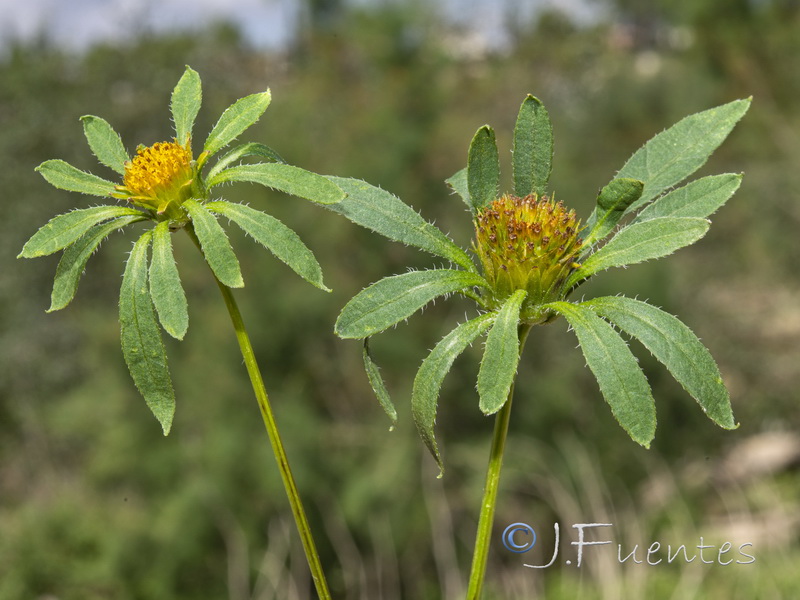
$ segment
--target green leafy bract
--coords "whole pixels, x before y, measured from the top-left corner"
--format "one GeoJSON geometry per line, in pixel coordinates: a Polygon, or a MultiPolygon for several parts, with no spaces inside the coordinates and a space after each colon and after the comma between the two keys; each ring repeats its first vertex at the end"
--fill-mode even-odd
{"type": "Polygon", "coordinates": [[[514,192],[517,196],[524,197],[532,193],[540,195],[545,194],[552,168],[553,146],[553,136],[552,127],[548,113],[541,101],[529,94],[521,105],[514,130],[513,149],[513,168],[514,192]]]}
{"type": "Polygon", "coordinates": [[[280,163],[260,163],[249,165],[240,165],[223,170],[208,180],[208,188],[213,187],[222,183],[236,181],[257,183],[277,190],[322,204],[333,204],[342,200],[345,196],[344,192],[336,185],[324,177],[294,166],[280,163]]]}
{"type": "Polygon", "coordinates": [[[239,226],[257,242],[262,245],[309,283],[325,291],[331,291],[323,284],[321,267],[311,251],[301,240],[297,234],[277,219],[267,214],[244,205],[221,201],[215,201],[205,205],[208,210],[226,217],[239,226]]]}
{"type": "Polygon", "coordinates": [[[395,241],[411,245],[448,260],[470,271],[476,271],[476,267],[468,255],[439,229],[426,221],[412,208],[388,192],[359,180],[336,177],[327,177],[347,194],[346,198],[337,204],[329,205],[329,209],[344,216],[353,222],[395,241]]]}
{"type": "Polygon", "coordinates": [[[455,360],[474,340],[491,326],[495,317],[495,313],[486,313],[478,317],[461,324],[443,338],[423,361],[414,380],[411,403],[413,416],[418,432],[440,468],[440,476],[445,471],[434,435],[434,427],[438,404],[438,397],[444,378],[450,370],[455,360]]]}
{"type": "Polygon", "coordinates": [[[639,222],[662,217],[687,217],[706,218],[715,212],[734,194],[741,184],[742,174],[724,174],[704,177],[672,191],[657,199],[638,214],[633,222],[639,222]]]}
{"type": "Polygon", "coordinates": [[[197,72],[187,66],[184,73],[173,90],[171,101],[171,110],[176,132],[177,144],[184,145],[191,139],[194,122],[202,104],[202,89],[200,77],[197,72]]]}
{"type": "Polygon", "coordinates": [[[520,348],[518,331],[520,310],[526,295],[526,290],[516,290],[498,311],[493,325],[488,334],[486,345],[478,376],[477,386],[480,399],[480,408],[483,413],[489,415],[496,413],[506,403],[515,378],[520,355],[520,348]]]}
{"type": "Polygon", "coordinates": [[[191,199],[185,201],[184,206],[187,210],[192,220],[194,231],[199,241],[206,260],[219,281],[229,287],[243,287],[244,285],[238,260],[223,229],[217,221],[213,214],[204,206],[191,199]]]}
{"type": "Polygon", "coordinates": [[[587,307],[566,302],[556,302],[546,305],[565,317],[576,334],[587,364],[596,378],[602,393],[616,419],[634,441],[648,448],[655,434],[656,422],[655,404],[649,385],[636,360],[625,342],[612,327],[587,307]]]}
{"type": "Polygon", "coordinates": [[[499,166],[499,157],[493,129],[486,124],[476,132],[469,149],[467,173],[467,181],[470,200],[474,212],[486,206],[496,199],[500,173],[499,166]]]}
{"type": "Polygon", "coordinates": [[[120,292],[119,313],[120,317],[122,349],[125,360],[135,384],[153,413],[161,425],[165,436],[170,430],[175,408],[175,398],[167,363],[166,353],[160,335],[147,281],[147,255],[153,232],[146,232],[135,244],[127,262],[120,292]]]}
{"type": "Polygon", "coordinates": [[[707,415],[721,427],[731,429],[736,427],[730,403],[730,398],[718,368],[710,353],[691,330],[677,318],[647,303],[624,297],[600,297],[581,304],[610,321],[626,333],[636,338],[661,362],[692,397],[696,399],[707,415]]]}
{"type": "Polygon", "coordinates": [[[212,155],[233,141],[242,133],[259,119],[271,102],[271,94],[268,90],[261,93],[253,94],[240,99],[224,111],[220,118],[209,134],[204,145],[204,151],[212,155]]]}
{"type": "Polygon", "coordinates": [[[152,300],[162,326],[171,336],[177,339],[183,339],[188,328],[188,307],[186,297],[181,284],[177,267],[173,254],[170,231],[168,222],[164,221],[158,224],[153,231],[153,239],[152,256],[149,275],[150,288],[152,300]]]}
{"type": "Polygon", "coordinates": [[[585,247],[590,247],[597,241],[606,237],[620,221],[628,207],[641,197],[644,184],[638,180],[623,178],[613,180],[600,191],[597,200],[597,207],[593,215],[597,220],[586,225],[590,229],[590,233],[584,240],[585,247]]]}
{"type": "Polygon", "coordinates": [[[125,163],[129,158],[121,139],[108,122],[99,117],[87,115],[81,118],[86,139],[93,153],[101,163],[120,174],[125,174],[125,163]]]}
{"type": "Polygon", "coordinates": [[[456,270],[436,269],[435,270],[415,271],[385,278],[371,285],[360,292],[345,305],[336,322],[335,331],[342,338],[364,338],[384,330],[411,315],[437,297],[476,286],[486,286],[485,279],[475,274],[456,270]]]}
{"type": "Polygon", "coordinates": [[[371,386],[379,402],[390,419],[392,423],[391,429],[393,429],[397,421],[397,412],[392,402],[378,367],[374,362],[369,351],[369,338],[364,338],[363,351],[362,356],[367,376],[371,386]]]}
{"type": "Polygon", "coordinates": [[[266,159],[271,162],[281,163],[285,163],[282,157],[275,151],[271,148],[263,144],[255,142],[249,142],[238,146],[232,149],[219,159],[209,171],[207,177],[208,180],[212,180],[216,175],[230,164],[250,156],[255,156],[266,159]]]}
{"type": "Polygon", "coordinates": [[[458,194],[472,212],[473,208],[469,193],[467,177],[467,168],[465,167],[457,172],[445,181],[446,184],[451,187],[452,190],[458,194]]]}
{"type": "Polygon", "coordinates": [[[115,191],[116,187],[114,183],[80,170],[60,159],[52,159],[44,162],[35,169],[40,173],[48,183],[59,189],[104,197],[110,197],[115,191]]]}

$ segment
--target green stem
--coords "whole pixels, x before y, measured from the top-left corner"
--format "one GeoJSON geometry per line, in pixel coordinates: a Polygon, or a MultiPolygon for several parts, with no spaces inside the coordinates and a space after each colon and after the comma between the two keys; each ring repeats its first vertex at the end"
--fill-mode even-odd
{"type": "MultiPolygon", "coordinates": [[[[253,349],[237,304],[230,288],[222,283],[214,276],[229,312],[248,374],[250,378],[265,426],[299,533],[315,586],[320,600],[331,600],[331,596],[300,496],[283,446],[253,349]]],[[[196,246],[202,251],[199,241],[190,224],[186,229],[196,246]]]]}
{"type": "MultiPolygon", "coordinates": [[[[481,596],[489,551],[502,463],[506,439],[510,420],[511,409],[516,379],[511,386],[507,400],[496,416],[489,461],[476,538],[467,595],[467,600],[479,600],[481,596]]],[[[518,329],[519,345],[519,354],[521,355],[531,325],[520,325],[518,329]]]]}

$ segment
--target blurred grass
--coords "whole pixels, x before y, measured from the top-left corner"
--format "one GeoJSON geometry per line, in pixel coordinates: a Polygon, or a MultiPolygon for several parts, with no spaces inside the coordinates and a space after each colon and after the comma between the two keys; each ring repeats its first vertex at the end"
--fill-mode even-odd
{"type": "MultiPolygon", "coordinates": [[[[88,152],[77,117],[88,113],[104,117],[118,129],[129,150],[169,136],[168,94],[188,63],[204,78],[204,105],[195,131],[205,133],[228,103],[270,86],[274,103],[246,138],[271,144],[289,161],[318,172],[363,178],[397,194],[466,246],[471,241],[468,214],[441,182],[462,166],[475,128],[490,122],[507,150],[518,105],[529,91],[544,100],[554,121],[556,146],[553,186],[559,198],[587,216],[597,191],[646,139],[689,113],[752,94],[754,107],[702,173],[746,171],[743,188],[717,216],[707,238],[668,260],[613,273],[586,288],[587,296],[621,292],[647,299],[686,320],[710,347],[731,390],[739,430],[718,430],[642,348],[634,348],[654,388],[660,427],[650,452],[633,444],[614,421],[562,320],[535,333],[522,360],[496,528],[521,519],[547,533],[554,519],[561,523],[563,549],[574,522],[614,522],[614,539],[629,549],[638,544],[753,543],[753,565],[618,565],[614,550],[589,555],[581,571],[560,563],[548,570],[530,571],[496,541],[489,570],[489,598],[794,598],[800,590],[797,451],[800,327],[797,227],[800,220],[799,10],[788,3],[768,2],[757,11],[727,10],[720,1],[640,13],[620,2],[614,21],[581,28],[552,12],[531,23],[513,23],[511,45],[501,53],[464,53],[465,33],[445,25],[427,5],[345,8],[323,28],[301,32],[294,47],[281,55],[253,51],[227,26],[193,35],[144,36],[129,44],[97,46],[82,56],[67,55],[43,41],[10,46],[0,67],[0,182],[7,214],[0,230],[0,599],[308,598],[311,590],[280,484],[230,327],[206,268],[185,240],[176,242],[192,323],[185,343],[166,340],[179,403],[173,433],[165,439],[131,384],[119,350],[116,300],[124,256],[135,237],[117,236],[90,263],[73,306],[45,316],[56,258],[14,261],[25,239],[52,215],[93,201],[49,188],[32,168],[55,156],[109,177],[88,152]]],[[[238,295],[337,598],[459,598],[470,556],[491,426],[476,408],[477,347],[458,360],[443,390],[438,430],[448,471],[440,482],[413,429],[408,402],[413,373],[428,349],[471,309],[468,304],[440,303],[372,342],[401,419],[394,433],[367,386],[357,344],[336,339],[331,328],[339,309],[355,292],[381,276],[438,261],[365,232],[300,200],[241,185],[225,189],[226,198],[265,209],[293,227],[317,254],[333,294],[315,291],[243,236],[232,235],[248,286],[238,295]]]]}

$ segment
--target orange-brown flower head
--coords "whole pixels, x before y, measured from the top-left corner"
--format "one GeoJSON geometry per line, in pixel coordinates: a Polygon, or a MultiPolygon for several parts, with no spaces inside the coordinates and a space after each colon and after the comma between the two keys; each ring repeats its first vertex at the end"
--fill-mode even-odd
{"type": "Polygon", "coordinates": [[[138,147],[136,156],[125,164],[124,185],[120,190],[130,195],[126,198],[136,205],[155,210],[160,214],[164,214],[171,204],[177,207],[190,197],[193,177],[192,155],[189,145],[183,146],[174,141],[172,142],[160,142],[148,147],[138,147]]]}
{"type": "Polygon", "coordinates": [[[505,194],[477,213],[475,222],[476,230],[475,248],[483,267],[484,274],[492,289],[492,301],[499,305],[517,289],[526,289],[527,295],[523,310],[545,303],[562,299],[566,291],[563,286],[570,272],[576,268],[582,242],[578,235],[580,223],[573,210],[567,210],[561,202],[555,202],[551,197],[532,194],[522,198],[505,194]]]}

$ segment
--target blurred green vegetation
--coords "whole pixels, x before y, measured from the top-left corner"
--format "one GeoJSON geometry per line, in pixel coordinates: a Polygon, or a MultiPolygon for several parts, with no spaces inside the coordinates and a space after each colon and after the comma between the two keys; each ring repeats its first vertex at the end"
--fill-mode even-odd
{"type": "MultiPolygon", "coordinates": [[[[719,213],[707,238],[670,259],[609,274],[585,293],[639,295],[679,316],[697,331],[720,363],[741,427],[732,433],[717,429],[641,346],[635,349],[654,389],[660,423],[652,450],[634,445],[613,419],[562,320],[534,332],[523,356],[495,531],[516,520],[536,524],[544,543],[529,555],[513,556],[496,541],[490,560],[487,598],[796,598],[800,590],[798,447],[800,364],[800,192],[800,6],[790,1],[619,2],[606,21],[579,27],[563,14],[548,11],[529,23],[510,18],[510,42],[500,50],[488,50],[439,17],[430,4],[316,2],[293,47],[279,54],[254,51],[227,25],[192,34],[143,35],[126,44],[95,46],[82,55],[69,55],[42,40],[8,46],[0,65],[0,187],[6,212],[0,231],[0,599],[291,599],[312,597],[310,584],[282,488],[220,296],[188,240],[175,241],[192,325],[183,344],[166,339],[179,404],[172,435],[165,438],[131,383],[119,349],[116,301],[124,257],[134,237],[114,236],[91,262],[71,307],[45,316],[56,258],[15,261],[23,242],[52,215],[93,200],[50,188],[32,169],[46,158],[60,158],[107,177],[84,142],[78,117],[94,113],[112,122],[130,149],[169,137],[168,94],[188,63],[202,75],[205,96],[196,131],[205,132],[231,101],[270,86],[274,99],[263,120],[245,135],[275,147],[288,161],[319,172],[363,178],[397,194],[466,246],[472,233],[467,214],[442,181],[465,164],[468,143],[478,125],[493,124],[500,148],[508,148],[517,107],[529,91],[545,101],[554,123],[556,146],[552,184],[558,197],[587,216],[597,191],[645,140],[683,116],[740,97],[754,95],[754,107],[702,172],[747,172],[741,191],[719,213]],[[545,564],[554,519],[561,523],[563,549],[574,522],[611,522],[624,551],[638,544],[753,543],[753,565],[619,565],[614,549],[589,551],[581,571],[560,562],[548,570],[527,570],[521,563],[545,564]]],[[[467,572],[492,426],[476,406],[477,353],[466,353],[444,385],[438,431],[448,471],[441,482],[414,429],[408,403],[412,376],[427,350],[472,307],[440,302],[372,343],[399,410],[400,423],[392,434],[362,372],[359,344],[335,339],[331,328],[340,307],[368,282],[433,259],[379,238],[314,205],[252,187],[225,188],[226,198],[265,209],[293,227],[318,255],[332,294],[317,292],[243,236],[233,238],[248,286],[238,294],[336,598],[458,598],[467,572]]]]}

